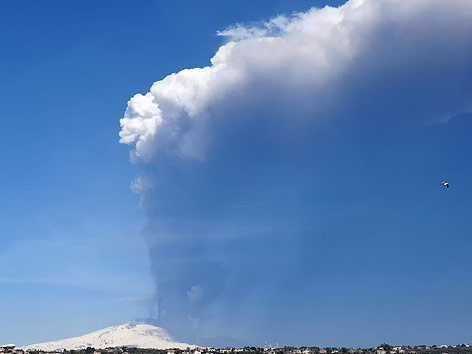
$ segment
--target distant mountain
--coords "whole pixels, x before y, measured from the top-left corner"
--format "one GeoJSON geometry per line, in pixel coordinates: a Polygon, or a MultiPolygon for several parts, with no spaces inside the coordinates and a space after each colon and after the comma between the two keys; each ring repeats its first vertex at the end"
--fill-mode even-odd
{"type": "Polygon", "coordinates": [[[125,346],[129,347],[162,349],[175,348],[184,349],[188,347],[194,348],[196,346],[185,343],[176,342],[166,330],[160,327],[156,326],[154,320],[135,320],[125,324],[110,327],[81,336],[57,341],[34,344],[22,347],[29,350],[34,349],[46,351],[65,350],[75,350],[84,349],[88,347],[100,348],[125,346]]]}

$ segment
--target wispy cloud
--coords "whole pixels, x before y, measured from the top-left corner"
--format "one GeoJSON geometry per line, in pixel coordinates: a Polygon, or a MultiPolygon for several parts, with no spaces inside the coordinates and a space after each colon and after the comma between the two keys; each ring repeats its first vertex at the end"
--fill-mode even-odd
{"type": "Polygon", "coordinates": [[[131,271],[115,269],[110,264],[114,265],[113,258],[127,259],[126,249],[120,249],[115,245],[106,246],[105,242],[111,242],[106,238],[80,238],[80,239],[64,237],[65,238],[55,238],[24,240],[12,244],[9,248],[3,249],[0,255],[0,282],[6,284],[44,284],[92,289],[102,291],[123,292],[123,284],[127,284],[127,289],[139,289],[138,291],[148,288],[150,284],[146,274],[138,275],[131,271]]]}

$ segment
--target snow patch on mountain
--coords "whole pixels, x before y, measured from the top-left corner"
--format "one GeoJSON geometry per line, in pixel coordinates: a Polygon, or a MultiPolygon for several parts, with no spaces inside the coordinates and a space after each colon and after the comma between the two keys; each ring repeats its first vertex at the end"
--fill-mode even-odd
{"type": "Polygon", "coordinates": [[[185,343],[176,342],[172,336],[164,329],[155,325],[152,321],[146,320],[135,320],[125,324],[110,327],[87,334],[82,336],[56,341],[40,343],[26,346],[22,349],[31,350],[35,349],[45,351],[68,350],[78,350],[90,347],[101,349],[109,347],[130,347],[143,348],[164,349],[175,348],[184,349],[188,347],[195,348],[195,346],[185,343]]]}

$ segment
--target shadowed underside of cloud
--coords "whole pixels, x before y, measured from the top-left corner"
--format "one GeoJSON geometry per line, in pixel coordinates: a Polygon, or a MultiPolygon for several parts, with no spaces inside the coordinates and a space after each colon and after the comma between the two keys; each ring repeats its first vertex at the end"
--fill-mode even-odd
{"type": "Polygon", "coordinates": [[[154,83],[150,91],[144,95],[138,94],[129,101],[125,116],[121,121],[121,143],[135,144],[134,160],[149,163],[159,151],[165,151],[189,158],[204,158],[217,130],[222,126],[244,124],[246,120],[266,118],[269,125],[298,125],[339,116],[349,116],[358,111],[370,111],[373,102],[382,102],[381,111],[374,113],[433,121],[447,120],[451,115],[471,111],[470,86],[470,72],[471,46],[468,37],[472,27],[470,20],[472,6],[468,0],[438,1],[420,0],[412,1],[389,1],[355,0],[337,8],[314,9],[287,17],[281,16],[258,27],[235,26],[219,33],[230,41],[221,47],[211,60],[212,66],[183,70],[154,83]]]}
{"type": "Polygon", "coordinates": [[[291,289],[301,285],[291,275],[303,273],[308,264],[299,258],[303,241],[311,231],[314,207],[307,212],[304,206],[320,193],[313,185],[319,185],[320,167],[313,164],[314,157],[322,152],[326,126],[361,125],[366,121],[402,121],[419,125],[440,123],[472,110],[472,40],[472,2],[465,0],[352,0],[338,8],[328,7],[276,18],[256,26],[237,25],[217,33],[228,40],[218,50],[208,67],[183,70],[154,83],[148,93],[131,98],[121,123],[120,142],[134,146],[131,156],[133,162],[141,164],[147,173],[133,181],[132,189],[141,195],[141,206],[149,216],[149,224],[145,231],[150,250],[151,266],[157,282],[160,320],[168,329],[190,341],[192,335],[214,336],[232,334],[253,339],[248,332],[263,333],[257,325],[221,319],[246,316],[270,318],[269,309],[298,299],[291,289]]]}

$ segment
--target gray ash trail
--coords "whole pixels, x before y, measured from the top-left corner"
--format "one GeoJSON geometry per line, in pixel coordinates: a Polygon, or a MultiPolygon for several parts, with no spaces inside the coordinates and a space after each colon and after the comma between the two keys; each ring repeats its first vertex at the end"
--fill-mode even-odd
{"type": "MultiPolygon", "coordinates": [[[[338,276],[339,269],[326,267],[331,261],[327,251],[310,264],[312,246],[338,254],[359,246],[350,239],[340,237],[337,245],[314,236],[329,234],[331,230],[313,222],[318,212],[335,213],[337,208],[326,184],[331,182],[341,200],[363,198],[357,191],[365,176],[354,174],[355,166],[365,164],[359,157],[367,149],[350,134],[376,124],[380,116],[385,121],[400,121],[420,125],[426,122],[443,122],[455,115],[470,111],[472,87],[470,32],[472,23],[467,15],[472,9],[472,2],[455,0],[446,2],[419,0],[412,6],[410,0],[351,0],[339,8],[311,9],[306,12],[278,18],[263,24],[260,31],[237,26],[221,34],[229,36],[229,42],[221,46],[208,67],[184,70],[155,83],[147,94],[132,97],[121,123],[121,142],[132,145],[131,161],[143,167],[143,175],[133,183],[133,189],[141,195],[141,205],[149,220],[145,233],[153,276],[157,286],[158,322],[182,338],[196,338],[207,333],[225,335],[225,329],[249,337],[263,336],[275,328],[279,313],[288,322],[310,317],[310,295],[292,290],[306,287],[316,295],[317,280],[327,274],[338,276]],[[272,311],[288,304],[294,307],[294,311],[272,311]],[[338,142],[344,139],[351,151],[342,150],[338,142]],[[402,33],[401,40],[391,40],[394,33],[402,33]],[[264,318],[267,327],[258,325],[257,318],[264,318]],[[241,33],[251,34],[239,41],[241,33]]],[[[392,159],[396,157],[386,146],[384,150],[392,159]]],[[[387,170],[390,161],[382,162],[387,170]]]]}

